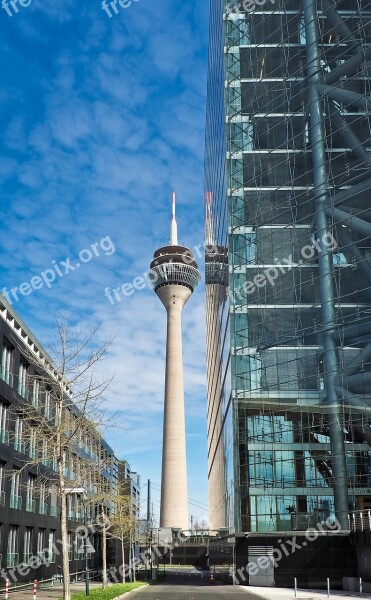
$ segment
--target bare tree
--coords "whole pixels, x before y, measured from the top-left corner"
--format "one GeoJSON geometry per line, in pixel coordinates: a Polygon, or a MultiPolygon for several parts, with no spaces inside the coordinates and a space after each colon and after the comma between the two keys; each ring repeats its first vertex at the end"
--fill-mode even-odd
{"type": "MultiPolygon", "coordinates": [[[[29,457],[22,468],[32,468],[38,475],[37,484],[44,478],[48,478],[50,488],[56,487],[60,501],[60,517],[63,583],[63,600],[70,600],[69,544],[67,522],[68,516],[67,511],[71,504],[71,489],[81,486],[89,492],[99,479],[103,464],[101,438],[100,430],[102,425],[112,424],[112,419],[108,419],[104,410],[104,394],[112,379],[98,380],[95,372],[111,341],[105,341],[98,346],[96,339],[98,328],[80,331],[72,328],[69,318],[58,316],[56,320],[57,338],[50,351],[48,356],[38,349],[25,347],[25,378],[20,377],[19,391],[24,400],[17,408],[17,418],[14,436],[19,436],[19,427],[23,426],[23,438],[26,442],[25,452],[29,457]]],[[[77,495],[73,500],[76,515],[81,509],[77,495]]]]}
{"type": "MultiPolygon", "coordinates": [[[[135,550],[134,542],[138,526],[138,520],[134,517],[132,509],[132,498],[128,495],[120,494],[115,499],[115,514],[110,518],[111,523],[110,536],[120,541],[122,558],[122,574],[123,582],[125,582],[125,548],[128,544],[128,564],[134,564],[134,548],[135,550]]],[[[133,573],[133,578],[135,581],[135,567],[133,573]]]]}

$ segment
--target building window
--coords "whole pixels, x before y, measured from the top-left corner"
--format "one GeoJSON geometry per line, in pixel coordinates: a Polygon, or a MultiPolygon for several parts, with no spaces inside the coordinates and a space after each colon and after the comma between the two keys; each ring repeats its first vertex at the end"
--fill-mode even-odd
{"type": "Polygon", "coordinates": [[[37,408],[39,407],[40,389],[40,382],[36,379],[34,379],[32,387],[32,403],[36,409],[37,408]]]}
{"type": "Polygon", "coordinates": [[[25,399],[29,398],[28,397],[28,365],[22,358],[19,366],[18,389],[18,393],[25,399]]]}
{"type": "Polygon", "coordinates": [[[0,506],[5,506],[5,496],[4,475],[5,467],[6,463],[0,463],[0,506]]]}
{"type": "Polygon", "coordinates": [[[34,427],[30,427],[29,434],[29,456],[34,459],[35,459],[37,454],[37,432],[35,428],[34,427]]]}
{"type": "Polygon", "coordinates": [[[45,515],[49,514],[48,513],[48,507],[46,501],[46,484],[47,483],[43,482],[40,484],[40,488],[39,509],[39,513],[45,515]]]}
{"type": "Polygon", "coordinates": [[[19,493],[20,489],[20,472],[17,471],[12,474],[11,483],[11,491],[10,504],[10,508],[21,510],[22,508],[22,498],[19,493]]]}
{"type": "Polygon", "coordinates": [[[42,464],[45,466],[49,466],[48,455],[48,441],[45,437],[42,441],[42,464]]]}
{"type": "Polygon", "coordinates": [[[6,404],[0,403],[0,441],[3,443],[8,443],[9,441],[9,436],[7,428],[8,420],[8,408],[6,404]]]}
{"type": "Polygon", "coordinates": [[[34,497],[35,481],[36,477],[33,475],[29,474],[28,477],[27,481],[26,500],[26,511],[31,512],[35,512],[36,504],[34,497]]]}
{"type": "Polygon", "coordinates": [[[48,562],[51,563],[55,563],[56,558],[55,547],[55,530],[51,530],[49,531],[48,542],[48,562]]]}
{"type": "Polygon", "coordinates": [[[23,431],[23,422],[21,418],[17,417],[15,422],[14,441],[14,449],[20,452],[24,452],[23,431]]]}
{"type": "Polygon", "coordinates": [[[19,562],[18,547],[19,527],[14,525],[10,525],[9,530],[7,550],[7,568],[16,566],[19,562]]]}
{"type": "Polygon", "coordinates": [[[32,556],[32,548],[33,532],[33,528],[31,527],[27,527],[25,528],[24,539],[23,560],[26,564],[29,561],[32,556]]]}
{"type": "Polygon", "coordinates": [[[0,376],[5,382],[11,386],[13,385],[13,348],[8,342],[4,340],[2,351],[2,356],[0,376]]]}
{"type": "Polygon", "coordinates": [[[69,561],[72,561],[73,559],[73,537],[71,532],[68,532],[68,551],[69,561]]]}
{"type": "Polygon", "coordinates": [[[49,420],[51,417],[51,395],[49,390],[45,390],[44,412],[45,417],[49,420]]]}
{"type": "MultiPolygon", "coordinates": [[[[50,516],[55,517],[57,516],[57,499],[58,495],[57,486],[53,484],[50,490],[51,499],[50,516]]],[[[67,498],[69,497],[68,495],[67,498]]]]}
{"type": "Polygon", "coordinates": [[[38,531],[37,544],[37,555],[42,559],[44,559],[45,555],[45,529],[41,527],[38,531]]]}

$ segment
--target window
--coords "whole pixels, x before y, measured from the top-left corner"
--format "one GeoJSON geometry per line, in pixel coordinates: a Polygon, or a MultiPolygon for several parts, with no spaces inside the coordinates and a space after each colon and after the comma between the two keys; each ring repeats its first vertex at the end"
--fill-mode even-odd
{"type": "Polygon", "coordinates": [[[47,515],[48,509],[46,501],[46,484],[47,483],[43,482],[40,484],[40,488],[39,509],[39,513],[42,514],[47,515]]]}
{"type": "Polygon", "coordinates": [[[29,561],[32,555],[32,548],[33,532],[33,528],[31,527],[27,527],[25,528],[24,539],[23,556],[23,560],[26,564],[29,561]]]}
{"type": "Polygon", "coordinates": [[[36,458],[37,454],[37,432],[35,428],[34,427],[30,427],[29,434],[29,456],[34,459],[36,458]]]}
{"type": "Polygon", "coordinates": [[[14,525],[10,525],[9,528],[8,542],[7,551],[7,567],[13,567],[17,565],[19,561],[18,558],[18,547],[19,527],[14,525]]]}
{"type": "Polygon", "coordinates": [[[4,339],[2,351],[1,368],[0,373],[1,377],[5,382],[11,386],[13,385],[13,349],[11,345],[4,339]]]}
{"type": "Polygon", "coordinates": [[[39,407],[40,387],[40,382],[36,379],[34,379],[32,389],[32,403],[36,409],[37,408],[39,407]]]}
{"type": "Polygon", "coordinates": [[[15,424],[14,439],[14,449],[20,452],[24,452],[23,431],[23,422],[21,418],[17,416],[15,424]]]}
{"type": "Polygon", "coordinates": [[[36,477],[33,475],[29,474],[28,477],[27,481],[26,500],[26,511],[31,512],[35,512],[35,504],[34,495],[35,481],[36,477]]]}
{"type": "Polygon", "coordinates": [[[68,549],[69,561],[73,560],[73,537],[71,532],[68,532],[68,549]]]}
{"type": "MultiPolygon", "coordinates": [[[[57,516],[57,501],[58,493],[57,486],[53,484],[50,491],[51,495],[51,501],[50,516],[57,516]]],[[[69,497],[68,495],[67,498],[69,497]]]]}
{"type": "Polygon", "coordinates": [[[0,441],[4,443],[8,443],[9,441],[9,437],[7,429],[8,413],[8,408],[6,404],[0,403],[0,441]]]}
{"type": "Polygon", "coordinates": [[[48,538],[48,562],[50,563],[54,563],[56,559],[55,544],[55,530],[50,530],[48,538]]]}
{"type": "Polygon", "coordinates": [[[43,559],[45,555],[45,529],[41,527],[38,531],[37,544],[37,555],[41,558],[43,559]]]}
{"type": "Polygon", "coordinates": [[[27,399],[28,397],[28,365],[22,358],[19,367],[18,388],[18,392],[23,398],[27,399]]]}
{"type": "Polygon", "coordinates": [[[48,441],[45,437],[42,441],[42,464],[46,466],[49,466],[48,455],[48,441]]]}
{"type": "Polygon", "coordinates": [[[11,483],[11,487],[10,508],[21,510],[22,506],[22,499],[19,494],[20,486],[20,472],[16,471],[12,474],[11,483]]]}
{"type": "Polygon", "coordinates": [[[7,463],[0,463],[0,506],[5,506],[5,497],[4,480],[4,476],[5,464],[7,463]]]}
{"type": "Polygon", "coordinates": [[[50,412],[50,408],[51,404],[50,399],[51,395],[49,390],[46,390],[45,393],[44,412],[46,419],[50,419],[51,414],[50,412]]]}

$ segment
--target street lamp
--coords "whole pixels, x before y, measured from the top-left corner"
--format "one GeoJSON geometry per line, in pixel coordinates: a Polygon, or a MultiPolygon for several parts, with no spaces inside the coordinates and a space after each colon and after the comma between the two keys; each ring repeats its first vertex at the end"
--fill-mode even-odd
{"type": "MultiPolygon", "coordinates": [[[[88,560],[88,546],[90,546],[88,535],[87,522],[87,507],[84,501],[87,497],[85,488],[81,487],[77,487],[75,488],[66,488],[66,494],[75,494],[82,497],[82,502],[84,510],[84,526],[85,530],[84,545],[83,552],[84,550],[85,574],[85,595],[88,596],[90,595],[89,569],[88,560]]],[[[77,551],[80,552],[80,549],[77,551]]]]}

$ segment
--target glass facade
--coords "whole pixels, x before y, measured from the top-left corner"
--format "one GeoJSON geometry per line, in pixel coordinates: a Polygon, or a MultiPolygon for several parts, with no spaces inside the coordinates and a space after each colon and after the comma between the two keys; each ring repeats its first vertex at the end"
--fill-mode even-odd
{"type": "Polygon", "coordinates": [[[208,94],[205,163],[205,207],[209,478],[210,527],[233,527],[242,531],[270,532],[304,528],[337,517],[345,529],[348,510],[361,509],[371,501],[370,402],[371,382],[371,213],[369,208],[371,132],[370,110],[371,2],[364,0],[281,0],[257,3],[211,0],[208,94]]]}

